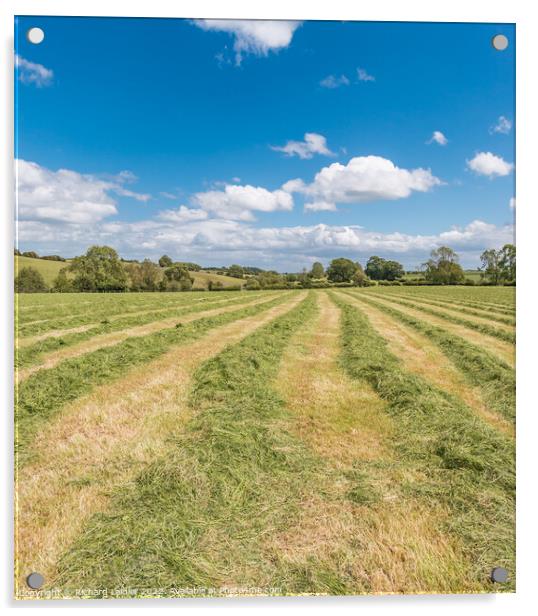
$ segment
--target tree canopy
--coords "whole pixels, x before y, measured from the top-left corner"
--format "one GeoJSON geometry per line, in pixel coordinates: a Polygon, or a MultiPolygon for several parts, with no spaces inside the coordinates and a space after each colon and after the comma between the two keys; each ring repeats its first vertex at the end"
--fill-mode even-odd
{"type": "Polygon", "coordinates": [[[30,293],[46,292],[49,290],[41,273],[33,267],[22,267],[15,278],[15,292],[30,293]]]}
{"type": "Polygon", "coordinates": [[[128,288],[128,277],[124,267],[117,253],[113,248],[106,246],[92,246],[87,251],[85,255],[74,258],[69,266],[69,271],[74,274],[74,286],[77,290],[86,292],[123,291],[128,288]]]}
{"type": "Polygon", "coordinates": [[[347,258],[338,258],[332,260],[326,272],[327,276],[330,281],[335,283],[344,282],[351,282],[355,273],[361,269],[362,269],[360,265],[347,258]]]}
{"type": "Polygon", "coordinates": [[[399,262],[392,260],[387,260],[378,256],[373,256],[369,258],[366,267],[365,272],[368,277],[373,280],[387,280],[392,281],[403,277],[405,273],[403,267],[399,262]]]}
{"type": "Polygon", "coordinates": [[[435,284],[457,284],[465,282],[465,274],[458,262],[458,257],[454,250],[448,247],[443,246],[431,251],[431,258],[424,264],[425,268],[425,279],[435,284]]]}

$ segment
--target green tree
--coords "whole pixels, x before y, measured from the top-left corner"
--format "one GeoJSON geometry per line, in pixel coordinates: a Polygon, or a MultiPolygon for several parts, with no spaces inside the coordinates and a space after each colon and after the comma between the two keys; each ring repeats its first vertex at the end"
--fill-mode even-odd
{"type": "Polygon", "coordinates": [[[242,279],[244,276],[244,272],[243,268],[239,265],[234,264],[229,267],[228,272],[228,276],[242,279]]]}
{"type": "Polygon", "coordinates": [[[405,275],[405,272],[402,265],[398,262],[393,260],[387,260],[384,265],[384,279],[391,281],[397,280],[401,278],[405,275]]]}
{"type": "Polygon", "coordinates": [[[385,259],[378,256],[371,256],[368,260],[366,267],[365,272],[368,277],[373,280],[380,280],[384,279],[384,273],[385,259]]]}
{"type": "Polygon", "coordinates": [[[461,267],[458,262],[458,256],[450,247],[443,247],[431,251],[431,258],[424,264],[425,270],[425,279],[435,284],[459,284],[465,282],[465,275],[461,267]]]}
{"type": "Polygon", "coordinates": [[[500,251],[498,252],[494,249],[488,249],[483,252],[480,257],[482,265],[481,269],[482,271],[482,277],[492,284],[498,285],[501,279],[501,268],[499,262],[500,251]]]}
{"type": "Polygon", "coordinates": [[[172,266],[165,269],[164,274],[168,281],[174,280],[179,282],[183,279],[190,279],[189,271],[177,265],[172,266]]]}
{"type": "Polygon", "coordinates": [[[160,271],[158,266],[149,259],[144,259],[140,266],[139,265],[140,271],[142,284],[142,288],[146,291],[155,291],[157,287],[160,277],[160,271]]]}
{"type": "Polygon", "coordinates": [[[251,277],[249,278],[248,278],[245,284],[245,289],[250,290],[259,290],[261,287],[259,282],[255,277],[251,277]]]}
{"type": "Polygon", "coordinates": [[[345,258],[338,258],[332,260],[326,272],[328,278],[332,283],[347,282],[351,282],[354,275],[358,270],[360,266],[349,259],[345,258]]]}
{"type": "Polygon", "coordinates": [[[60,270],[58,274],[54,280],[52,289],[54,292],[67,293],[75,291],[72,280],[68,278],[67,273],[68,268],[65,267],[60,270]]]}
{"type": "Polygon", "coordinates": [[[28,252],[23,252],[22,255],[23,256],[25,257],[38,259],[39,257],[39,255],[34,251],[26,251],[28,252]]]}
{"type": "Polygon", "coordinates": [[[319,262],[315,262],[312,266],[312,268],[310,274],[311,278],[316,279],[322,279],[325,275],[325,273],[323,265],[319,262]]]}
{"type": "Polygon", "coordinates": [[[160,267],[169,267],[173,265],[173,262],[171,258],[167,255],[162,255],[164,256],[161,256],[158,262],[160,267]]]}
{"type": "Polygon", "coordinates": [[[405,273],[403,267],[399,262],[391,260],[386,260],[378,256],[371,256],[367,263],[365,272],[368,277],[373,280],[396,280],[403,277],[405,273]]]}
{"type": "Polygon", "coordinates": [[[224,286],[222,282],[218,280],[209,280],[207,285],[209,291],[218,291],[223,290],[224,286]]]}
{"type": "Polygon", "coordinates": [[[118,256],[117,252],[113,248],[106,246],[92,246],[87,251],[85,255],[73,258],[68,270],[74,274],[74,286],[78,291],[89,292],[123,291],[127,289],[128,285],[128,277],[124,267],[118,256]]]}
{"type": "Polygon", "coordinates": [[[499,252],[499,264],[501,271],[501,279],[504,281],[516,281],[516,247],[512,244],[505,244],[499,252]]]}
{"type": "Polygon", "coordinates": [[[15,291],[21,293],[31,293],[46,292],[49,290],[45,282],[41,273],[36,269],[32,267],[23,267],[18,273],[15,279],[15,291]]]}
{"type": "Polygon", "coordinates": [[[361,265],[357,263],[358,268],[354,274],[353,273],[352,281],[356,286],[363,287],[369,286],[370,282],[361,265]]]}

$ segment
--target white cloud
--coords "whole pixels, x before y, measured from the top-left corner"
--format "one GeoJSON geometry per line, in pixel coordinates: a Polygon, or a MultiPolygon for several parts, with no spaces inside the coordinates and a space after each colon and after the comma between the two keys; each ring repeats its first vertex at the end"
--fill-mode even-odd
{"type": "Polygon", "coordinates": [[[344,75],[337,76],[333,75],[329,75],[320,81],[320,85],[325,88],[332,89],[338,88],[343,85],[349,85],[350,83],[349,79],[344,75]]]}
{"type": "Polygon", "coordinates": [[[20,159],[16,161],[17,181],[17,199],[18,215],[21,220],[53,220],[71,223],[94,223],[117,213],[116,202],[110,193],[126,196],[142,201],[149,199],[149,195],[138,194],[126,189],[118,182],[108,181],[67,169],[52,171],[35,163],[20,159]]]}
{"type": "Polygon", "coordinates": [[[195,194],[193,200],[196,205],[220,218],[248,221],[254,220],[253,211],[270,212],[280,210],[291,210],[293,206],[293,199],[289,192],[281,189],[270,191],[264,188],[247,185],[227,185],[223,191],[208,191],[195,194]]]}
{"type": "Polygon", "coordinates": [[[490,178],[509,175],[515,165],[506,161],[501,157],[493,154],[490,152],[481,152],[476,154],[474,158],[467,161],[467,165],[471,170],[480,175],[484,175],[490,177],[490,178]]]}
{"type": "Polygon", "coordinates": [[[302,159],[310,159],[316,154],[330,156],[335,154],[327,147],[327,140],[323,135],[315,133],[305,133],[304,137],[304,141],[289,141],[283,146],[270,146],[272,150],[283,152],[288,156],[296,155],[302,159]]]}
{"type": "Polygon", "coordinates": [[[191,260],[205,265],[236,262],[246,263],[283,271],[296,271],[315,257],[325,262],[339,255],[364,261],[373,254],[396,258],[411,268],[425,261],[431,250],[442,245],[449,245],[458,252],[462,265],[469,267],[479,265],[479,256],[484,249],[514,242],[514,225],[497,226],[477,219],[462,227],[454,227],[436,234],[416,235],[397,232],[382,233],[351,225],[334,226],[323,224],[287,227],[257,227],[244,222],[218,219],[185,221],[182,225],[173,220],[158,219],[135,222],[102,222],[91,225],[77,224],[53,224],[48,222],[22,221],[19,225],[19,239],[30,249],[58,252],[65,255],[81,254],[91,243],[108,243],[117,248],[122,256],[129,258],[158,257],[165,252],[185,260],[191,260]]]}
{"type": "Polygon", "coordinates": [[[31,62],[18,55],[15,55],[15,67],[17,71],[19,80],[23,83],[28,84],[32,84],[38,87],[42,87],[50,85],[53,79],[53,71],[40,64],[31,62]]]}
{"type": "Polygon", "coordinates": [[[177,209],[160,211],[157,217],[161,220],[173,222],[183,222],[199,220],[203,220],[208,218],[208,214],[205,210],[199,209],[192,209],[182,205],[177,209]]]}
{"type": "Polygon", "coordinates": [[[448,142],[448,140],[444,134],[440,131],[435,130],[432,135],[430,139],[427,143],[430,144],[434,142],[438,144],[438,145],[445,146],[448,142]]]}
{"type": "Polygon", "coordinates": [[[305,211],[336,211],[336,204],[324,201],[314,201],[312,202],[306,203],[304,207],[305,211]]]}
{"type": "Polygon", "coordinates": [[[366,70],[362,68],[357,68],[357,76],[360,82],[361,81],[367,82],[371,82],[375,81],[375,77],[369,74],[368,74],[366,70]]]}
{"type": "Polygon", "coordinates": [[[516,201],[515,197],[511,197],[509,201],[509,206],[511,210],[515,210],[516,206],[516,201]]]}
{"type": "Polygon", "coordinates": [[[345,165],[334,163],[321,169],[316,175],[312,184],[306,184],[300,179],[288,181],[282,188],[289,192],[299,192],[304,194],[313,202],[305,204],[305,209],[316,209],[311,205],[320,202],[324,204],[323,209],[335,209],[337,203],[359,203],[380,200],[393,200],[407,197],[414,191],[425,192],[442,183],[439,179],[432,175],[431,170],[419,168],[412,170],[398,168],[392,161],[378,156],[354,157],[345,165]]]}
{"type": "Polygon", "coordinates": [[[511,130],[512,126],[512,122],[504,116],[500,115],[498,119],[496,124],[490,127],[489,132],[492,134],[496,133],[505,134],[509,134],[511,130]]]}
{"type": "Polygon", "coordinates": [[[292,40],[295,30],[301,25],[301,21],[289,21],[253,20],[199,19],[192,22],[202,29],[230,33],[234,38],[234,46],[236,65],[241,64],[243,54],[249,53],[260,56],[267,56],[270,51],[276,52],[289,46],[292,40]]]}

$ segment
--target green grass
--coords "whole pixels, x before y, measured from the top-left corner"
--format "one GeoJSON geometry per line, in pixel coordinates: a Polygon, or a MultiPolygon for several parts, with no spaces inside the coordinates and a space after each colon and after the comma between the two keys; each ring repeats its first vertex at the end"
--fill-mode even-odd
{"type": "Polygon", "coordinates": [[[403,294],[390,294],[390,297],[396,297],[399,299],[410,299],[415,303],[424,304],[441,307],[450,310],[464,314],[475,316],[499,323],[511,326],[515,326],[516,322],[514,317],[502,316],[496,314],[484,307],[481,312],[478,309],[469,307],[462,305],[455,306],[444,301],[429,299],[425,299],[421,297],[405,295],[403,294]]]}
{"type": "Polygon", "coordinates": [[[342,366],[352,378],[369,384],[388,405],[387,409],[397,426],[395,444],[400,453],[400,459],[424,473],[424,481],[407,484],[406,489],[412,494],[432,502],[438,502],[449,508],[451,515],[445,530],[460,538],[469,559],[473,564],[472,574],[485,590],[493,590],[487,578],[493,566],[504,566],[511,572],[511,582],[501,590],[513,592],[515,575],[515,452],[513,443],[479,418],[460,401],[405,370],[402,363],[391,353],[385,341],[371,326],[367,318],[356,308],[337,298],[337,302],[343,311],[342,332],[342,366]]]}
{"type": "MultiPolygon", "coordinates": [[[[109,511],[95,516],[60,562],[57,584],[63,587],[95,587],[111,589],[120,585],[136,588],[160,588],[163,596],[169,596],[171,588],[231,585],[250,586],[277,585],[284,594],[304,582],[302,572],[287,572],[284,580],[279,577],[275,564],[263,554],[263,540],[286,528],[296,514],[301,495],[315,473],[318,462],[301,442],[286,432],[287,409],[270,384],[277,374],[280,359],[292,333],[311,318],[315,310],[315,301],[311,293],[299,306],[202,365],[197,371],[191,401],[195,414],[186,427],[170,435],[166,451],[139,476],[114,494],[109,511]]],[[[324,588],[343,590],[342,584],[320,571],[317,579],[323,580],[324,588]]]]}
{"type": "Polygon", "coordinates": [[[48,286],[52,285],[54,280],[61,269],[68,266],[70,262],[64,262],[39,259],[15,255],[15,276],[17,275],[18,271],[24,267],[31,267],[40,272],[48,286]]]}
{"type": "Polygon", "coordinates": [[[214,328],[247,316],[258,314],[285,301],[291,295],[283,294],[273,300],[256,306],[239,307],[236,311],[199,319],[178,327],[168,328],[145,336],[129,338],[116,345],[100,349],[62,362],[53,368],[38,371],[19,384],[16,390],[17,449],[20,463],[24,462],[24,451],[32,437],[42,424],[56,414],[68,403],[91,391],[94,387],[114,380],[126,373],[129,369],[143,364],[161,355],[174,345],[184,344],[195,340],[214,328]]]}
{"type": "Polygon", "coordinates": [[[260,298],[260,294],[253,293],[252,295],[238,297],[236,293],[231,296],[212,295],[204,300],[213,300],[182,304],[145,314],[125,315],[121,314],[113,320],[106,318],[99,324],[85,331],[73,333],[67,333],[61,336],[49,337],[27,346],[22,346],[16,350],[15,365],[20,368],[34,365],[39,363],[44,359],[44,354],[78,344],[95,336],[119,331],[173,317],[179,318],[183,316],[217,308],[242,304],[246,305],[260,298]]]}
{"type": "Polygon", "coordinates": [[[516,339],[516,333],[501,329],[485,324],[472,321],[436,310],[407,300],[403,300],[393,295],[389,297],[384,295],[383,299],[428,314],[479,332],[483,334],[488,335],[509,343],[514,344],[516,339]]]}
{"type": "Polygon", "coordinates": [[[371,297],[349,293],[352,297],[364,301],[403,323],[412,327],[435,343],[460,371],[470,384],[479,388],[488,406],[499,413],[510,421],[515,421],[516,403],[516,386],[515,371],[509,366],[485,350],[446,330],[406,314],[392,307],[373,301],[371,297]]]}

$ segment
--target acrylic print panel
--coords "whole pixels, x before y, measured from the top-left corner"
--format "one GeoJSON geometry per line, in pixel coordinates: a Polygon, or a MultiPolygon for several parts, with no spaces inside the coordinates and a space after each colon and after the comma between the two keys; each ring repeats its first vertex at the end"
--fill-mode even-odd
{"type": "Polygon", "coordinates": [[[16,21],[16,187],[17,191],[16,300],[16,593],[19,598],[168,597],[262,595],[513,592],[515,587],[514,497],[515,467],[514,25],[495,24],[313,22],[103,18],[19,17],[16,21]],[[30,28],[41,28],[44,39],[33,43],[30,28]]]}

